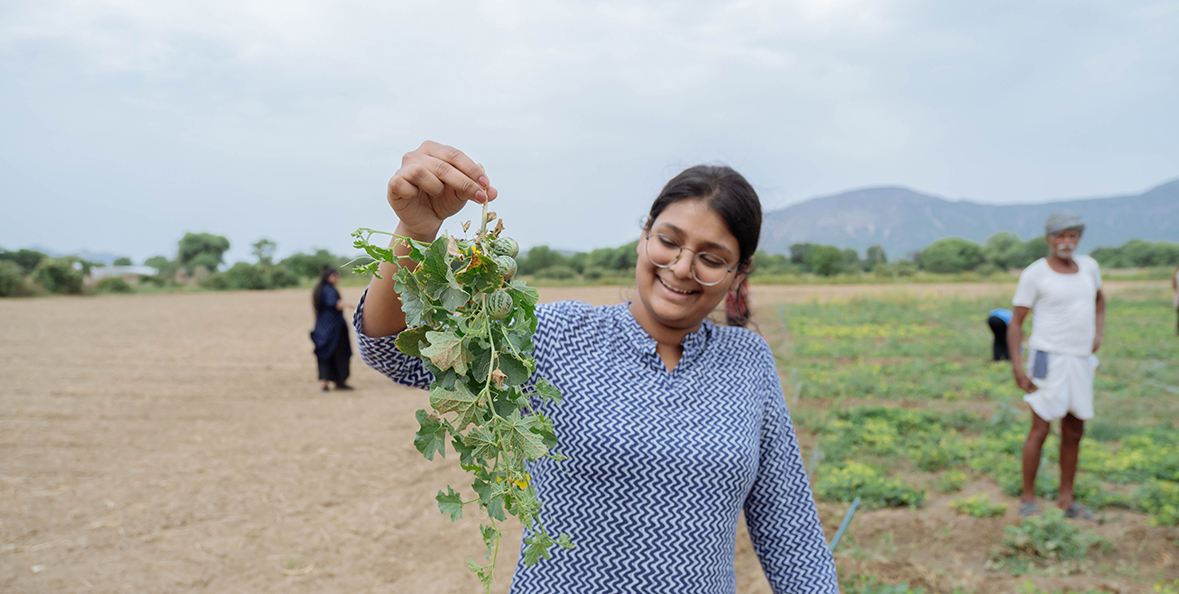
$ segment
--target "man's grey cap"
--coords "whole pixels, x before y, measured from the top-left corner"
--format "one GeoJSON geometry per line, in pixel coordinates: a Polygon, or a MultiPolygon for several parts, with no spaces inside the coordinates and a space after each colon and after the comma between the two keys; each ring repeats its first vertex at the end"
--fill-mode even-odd
{"type": "Polygon", "coordinates": [[[1050,212],[1045,223],[1045,233],[1048,235],[1056,234],[1068,230],[1084,231],[1085,225],[1080,216],[1073,212],[1064,210],[1050,212]]]}

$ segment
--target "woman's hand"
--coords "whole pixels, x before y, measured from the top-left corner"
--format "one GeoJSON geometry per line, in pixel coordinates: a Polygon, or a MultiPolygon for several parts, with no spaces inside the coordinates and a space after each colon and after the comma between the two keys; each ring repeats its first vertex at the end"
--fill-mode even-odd
{"type": "Polygon", "coordinates": [[[492,187],[483,169],[458,149],[426,140],[418,149],[404,155],[401,167],[388,182],[387,200],[400,220],[399,229],[415,239],[425,240],[434,238],[445,219],[459,212],[468,200],[480,203],[495,200],[498,191],[492,187]]]}

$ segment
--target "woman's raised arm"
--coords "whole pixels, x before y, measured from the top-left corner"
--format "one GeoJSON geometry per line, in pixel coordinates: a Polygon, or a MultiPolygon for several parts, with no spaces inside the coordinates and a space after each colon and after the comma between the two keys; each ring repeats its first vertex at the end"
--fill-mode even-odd
{"type": "MultiPolygon", "coordinates": [[[[387,199],[399,219],[395,234],[425,242],[432,242],[446,219],[460,211],[467,201],[481,203],[496,199],[497,191],[490,183],[482,168],[458,149],[426,140],[420,147],[404,156],[401,167],[388,182],[387,199]]],[[[400,258],[398,264],[381,263],[378,272],[381,278],[375,278],[370,282],[362,319],[363,333],[373,338],[395,335],[406,328],[405,316],[392,278],[399,266],[417,266],[410,259],[400,258]]],[[[408,256],[408,247],[391,243],[397,256],[408,256]]]]}

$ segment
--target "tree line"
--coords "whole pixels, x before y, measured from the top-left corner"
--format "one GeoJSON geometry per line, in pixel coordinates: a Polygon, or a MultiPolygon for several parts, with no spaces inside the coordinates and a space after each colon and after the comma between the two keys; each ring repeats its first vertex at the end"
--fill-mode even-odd
{"type": "MultiPolygon", "coordinates": [[[[811,274],[826,277],[842,274],[872,274],[889,277],[909,277],[920,271],[942,274],[974,272],[981,276],[1024,267],[1050,252],[1043,236],[1024,241],[1013,233],[1000,231],[981,244],[961,238],[946,238],[892,261],[880,245],[868,247],[862,256],[856,249],[809,243],[792,244],[786,254],[755,253],[752,277],[811,274]]],[[[293,287],[318,276],[325,263],[347,273],[351,259],[320,249],[310,253],[298,252],[275,262],[276,242],[263,238],[251,245],[254,262],[237,262],[222,270],[230,243],[226,237],[208,233],[186,233],[178,242],[175,257],[156,255],[142,262],[157,273],[137,276],[137,285],[163,287],[193,284],[216,290],[254,290],[293,287]]],[[[85,279],[98,264],[72,256],[54,258],[35,250],[24,249],[11,251],[0,249],[0,296],[46,293],[68,294],[133,292],[135,288],[122,277],[106,277],[87,288],[85,279]]],[[[638,258],[637,240],[615,248],[601,248],[586,252],[565,253],[541,244],[518,256],[518,273],[536,278],[561,280],[579,278],[590,280],[618,278],[621,283],[631,276],[638,258]]],[[[1179,266],[1179,244],[1134,239],[1119,247],[1098,247],[1090,253],[1104,268],[1136,268],[1179,266]]],[[[118,258],[113,265],[133,265],[131,258],[118,258]]],[[[364,258],[354,263],[358,265],[369,262],[364,258]]]]}
{"type": "MultiPolygon", "coordinates": [[[[194,285],[217,290],[255,290],[294,287],[309,279],[317,278],[324,265],[332,265],[346,272],[351,259],[335,255],[324,249],[309,253],[298,252],[276,262],[274,258],[278,243],[264,237],[252,245],[253,262],[237,262],[222,270],[230,243],[227,237],[208,233],[187,233],[178,241],[176,255],[172,258],[162,255],[147,258],[142,264],[155,270],[154,274],[132,275],[134,284],[161,288],[194,285]]],[[[137,289],[122,276],[108,276],[87,287],[86,278],[101,264],[84,260],[75,256],[53,257],[35,250],[24,249],[12,251],[0,249],[0,297],[45,293],[63,294],[102,293],[130,293],[137,289]]],[[[129,258],[123,257],[112,261],[113,266],[130,266],[135,263],[129,258]]],[[[369,260],[363,256],[356,264],[366,264],[369,260]]]]}

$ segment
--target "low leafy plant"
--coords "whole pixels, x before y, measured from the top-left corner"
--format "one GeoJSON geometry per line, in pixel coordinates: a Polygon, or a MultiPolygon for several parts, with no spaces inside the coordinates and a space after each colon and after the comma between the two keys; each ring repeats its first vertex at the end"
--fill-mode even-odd
{"type": "Polygon", "coordinates": [[[950,507],[963,514],[979,518],[986,518],[1000,516],[1004,515],[1008,507],[1006,504],[996,504],[992,503],[988,495],[981,493],[970,497],[954,499],[950,504],[950,507]]]}
{"type": "Polygon", "coordinates": [[[1156,479],[1152,480],[1135,490],[1132,499],[1135,508],[1151,515],[1150,524],[1156,526],[1174,526],[1179,524],[1179,483],[1156,479]]]}
{"type": "Polygon", "coordinates": [[[493,231],[486,224],[496,216],[484,209],[479,232],[470,241],[444,235],[429,244],[365,228],[354,232],[355,244],[375,260],[358,271],[377,275],[379,262],[401,262],[392,249],[369,243],[373,234],[390,235],[410,252],[408,257],[417,267],[399,266],[393,278],[409,328],[397,335],[396,348],[408,355],[420,358],[435,380],[430,385],[430,410],[417,410],[416,448],[430,461],[437,454],[445,456],[448,443],[459,455],[461,467],[472,475],[473,498],[467,499],[450,485],[436,496],[440,511],[455,520],[462,517],[465,505],[474,504],[486,513],[490,525],[479,525],[489,565],[481,565],[468,558],[468,565],[489,592],[501,535],[499,525],[509,514],[518,517],[525,529],[524,563],[529,566],[550,557],[553,545],[566,549],[574,547],[569,534],[549,535],[540,516],[541,505],[527,465],[541,459],[562,460],[551,419],[534,407],[541,402],[560,403],[561,393],[544,379],[532,381],[535,364],[532,337],[538,322],[535,309],[540,293],[521,281],[510,279],[516,273],[517,242],[501,235],[502,219],[493,231]]]}
{"type": "Polygon", "coordinates": [[[1040,515],[1026,518],[1017,526],[1006,526],[1003,542],[1004,549],[993,552],[989,567],[1006,569],[1016,575],[1026,573],[1033,569],[1043,569],[1051,573],[1067,574],[1076,573],[1083,569],[1090,549],[1096,545],[1108,551],[1112,546],[1109,540],[1088,530],[1084,530],[1069,523],[1060,509],[1052,508],[1040,515]]]}
{"type": "Polygon", "coordinates": [[[842,591],[846,594],[926,594],[927,590],[921,587],[911,588],[907,582],[891,585],[881,583],[876,576],[860,576],[854,576],[849,580],[844,582],[842,591]]]}
{"type": "Polygon", "coordinates": [[[969,477],[964,471],[953,469],[942,474],[937,483],[937,488],[940,492],[948,494],[959,491],[969,480],[969,477]]]}
{"type": "Polygon", "coordinates": [[[861,506],[868,509],[887,507],[899,507],[903,506],[918,507],[924,503],[927,495],[925,491],[909,487],[899,478],[885,478],[868,465],[849,460],[840,467],[830,467],[821,473],[814,490],[816,496],[823,501],[851,502],[857,497],[861,497],[861,506]]]}

